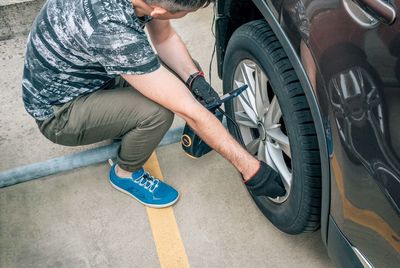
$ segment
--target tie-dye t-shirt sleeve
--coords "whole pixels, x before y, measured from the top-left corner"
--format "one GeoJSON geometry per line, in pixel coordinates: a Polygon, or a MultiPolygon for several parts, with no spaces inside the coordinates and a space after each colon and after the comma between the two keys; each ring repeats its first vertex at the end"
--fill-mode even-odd
{"type": "Polygon", "coordinates": [[[94,58],[104,67],[108,74],[140,74],[152,72],[160,67],[160,64],[149,42],[145,33],[129,25],[122,22],[105,22],[97,27],[89,39],[89,46],[94,58]]]}
{"type": "Polygon", "coordinates": [[[151,72],[157,69],[160,65],[143,29],[150,17],[141,18],[137,17],[131,0],[47,0],[33,23],[32,28],[27,41],[22,82],[22,94],[25,107],[28,113],[38,120],[44,120],[50,118],[55,114],[53,106],[60,105],[72,101],[80,96],[89,94],[101,89],[114,78],[121,74],[139,74],[151,72]]]}

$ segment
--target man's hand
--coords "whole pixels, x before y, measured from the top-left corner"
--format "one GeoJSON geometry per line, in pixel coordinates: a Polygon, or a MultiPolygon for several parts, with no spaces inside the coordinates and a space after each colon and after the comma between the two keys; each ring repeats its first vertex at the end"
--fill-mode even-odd
{"type": "Polygon", "coordinates": [[[192,93],[194,94],[196,98],[200,100],[205,102],[205,104],[209,104],[216,101],[220,99],[219,95],[218,94],[205,79],[201,72],[194,76],[195,77],[191,79],[189,78],[190,81],[187,82],[187,84],[192,93]]]}

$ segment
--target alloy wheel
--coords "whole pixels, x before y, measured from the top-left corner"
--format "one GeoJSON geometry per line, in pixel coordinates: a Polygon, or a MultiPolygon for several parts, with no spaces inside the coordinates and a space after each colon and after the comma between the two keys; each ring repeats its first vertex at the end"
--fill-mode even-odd
{"type": "Polygon", "coordinates": [[[259,159],[263,161],[279,173],[286,189],[286,195],[275,198],[270,198],[270,200],[276,203],[281,203],[285,202],[290,194],[293,178],[290,144],[278,99],[274,93],[268,78],[259,65],[251,60],[244,60],[238,64],[235,71],[234,80],[234,87],[239,87],[245,84],[248,85],[248,89],[241,94],[234,102],[234,108],[235,118],[247,150],[259,159]]]}

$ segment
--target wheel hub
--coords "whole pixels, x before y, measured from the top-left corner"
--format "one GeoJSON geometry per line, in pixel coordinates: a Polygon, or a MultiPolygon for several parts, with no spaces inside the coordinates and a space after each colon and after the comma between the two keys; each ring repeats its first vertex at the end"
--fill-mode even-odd
{"type": "Polygon", "coordinates": [[[266,131],[264,125],[263,126],[262,122],[258,122],[257,125],[258,130],[260,137],[261,140],[264,141],[267,139],[266,131]]]}

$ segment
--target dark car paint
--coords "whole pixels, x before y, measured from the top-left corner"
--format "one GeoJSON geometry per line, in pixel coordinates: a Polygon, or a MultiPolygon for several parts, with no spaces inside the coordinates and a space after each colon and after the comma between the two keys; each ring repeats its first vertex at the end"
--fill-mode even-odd
{"type": "MultiPolygon", "coordinates": [[[[321,125],[319,136],[324,138],[324,142],[320,141],[321,155],[325,153],[331,167],[323,169],[331,174],[322,180],[330,180],[330,186],[323,183],[323,206],[321,226],[324,240],[328,229],[327,213],[350,243],[359,250],[376,267],[389,267],[400,263],[400,159],[400,18],[391,25],[381,23],[369,26],[356,22],[358,11],[345,5],[343,0],[299,0],[273,1],[253,0],[254,4],[274,30],[285,49],[298,74],[310,102],[317,125],[321,125]]],[[[220,1],[218,10],[220,21],[216,23],[225,27],[225,37],[217,35],[219,48],[219,62],[222,63],[224,48],[232,32],[243,23],[261,17],[253,10],[251,17],[236,11],[226,12],[236,5],[236,1],[223,1],[223,8],[220,1]]],[[[400,15],[400,0],[390,2],[400,15]]],[[[249,0],[247,9],[254,9],[253,5],[249,0]]],[[[241,10],[246,10],[243,6],[245,1],[241,1],[241,10]]],[[[327,242],[329,250],[331,240],[328,236],[327,242]]],[[[334,252],[330,251],[330,255],[335,259],[334,252]]]]}

